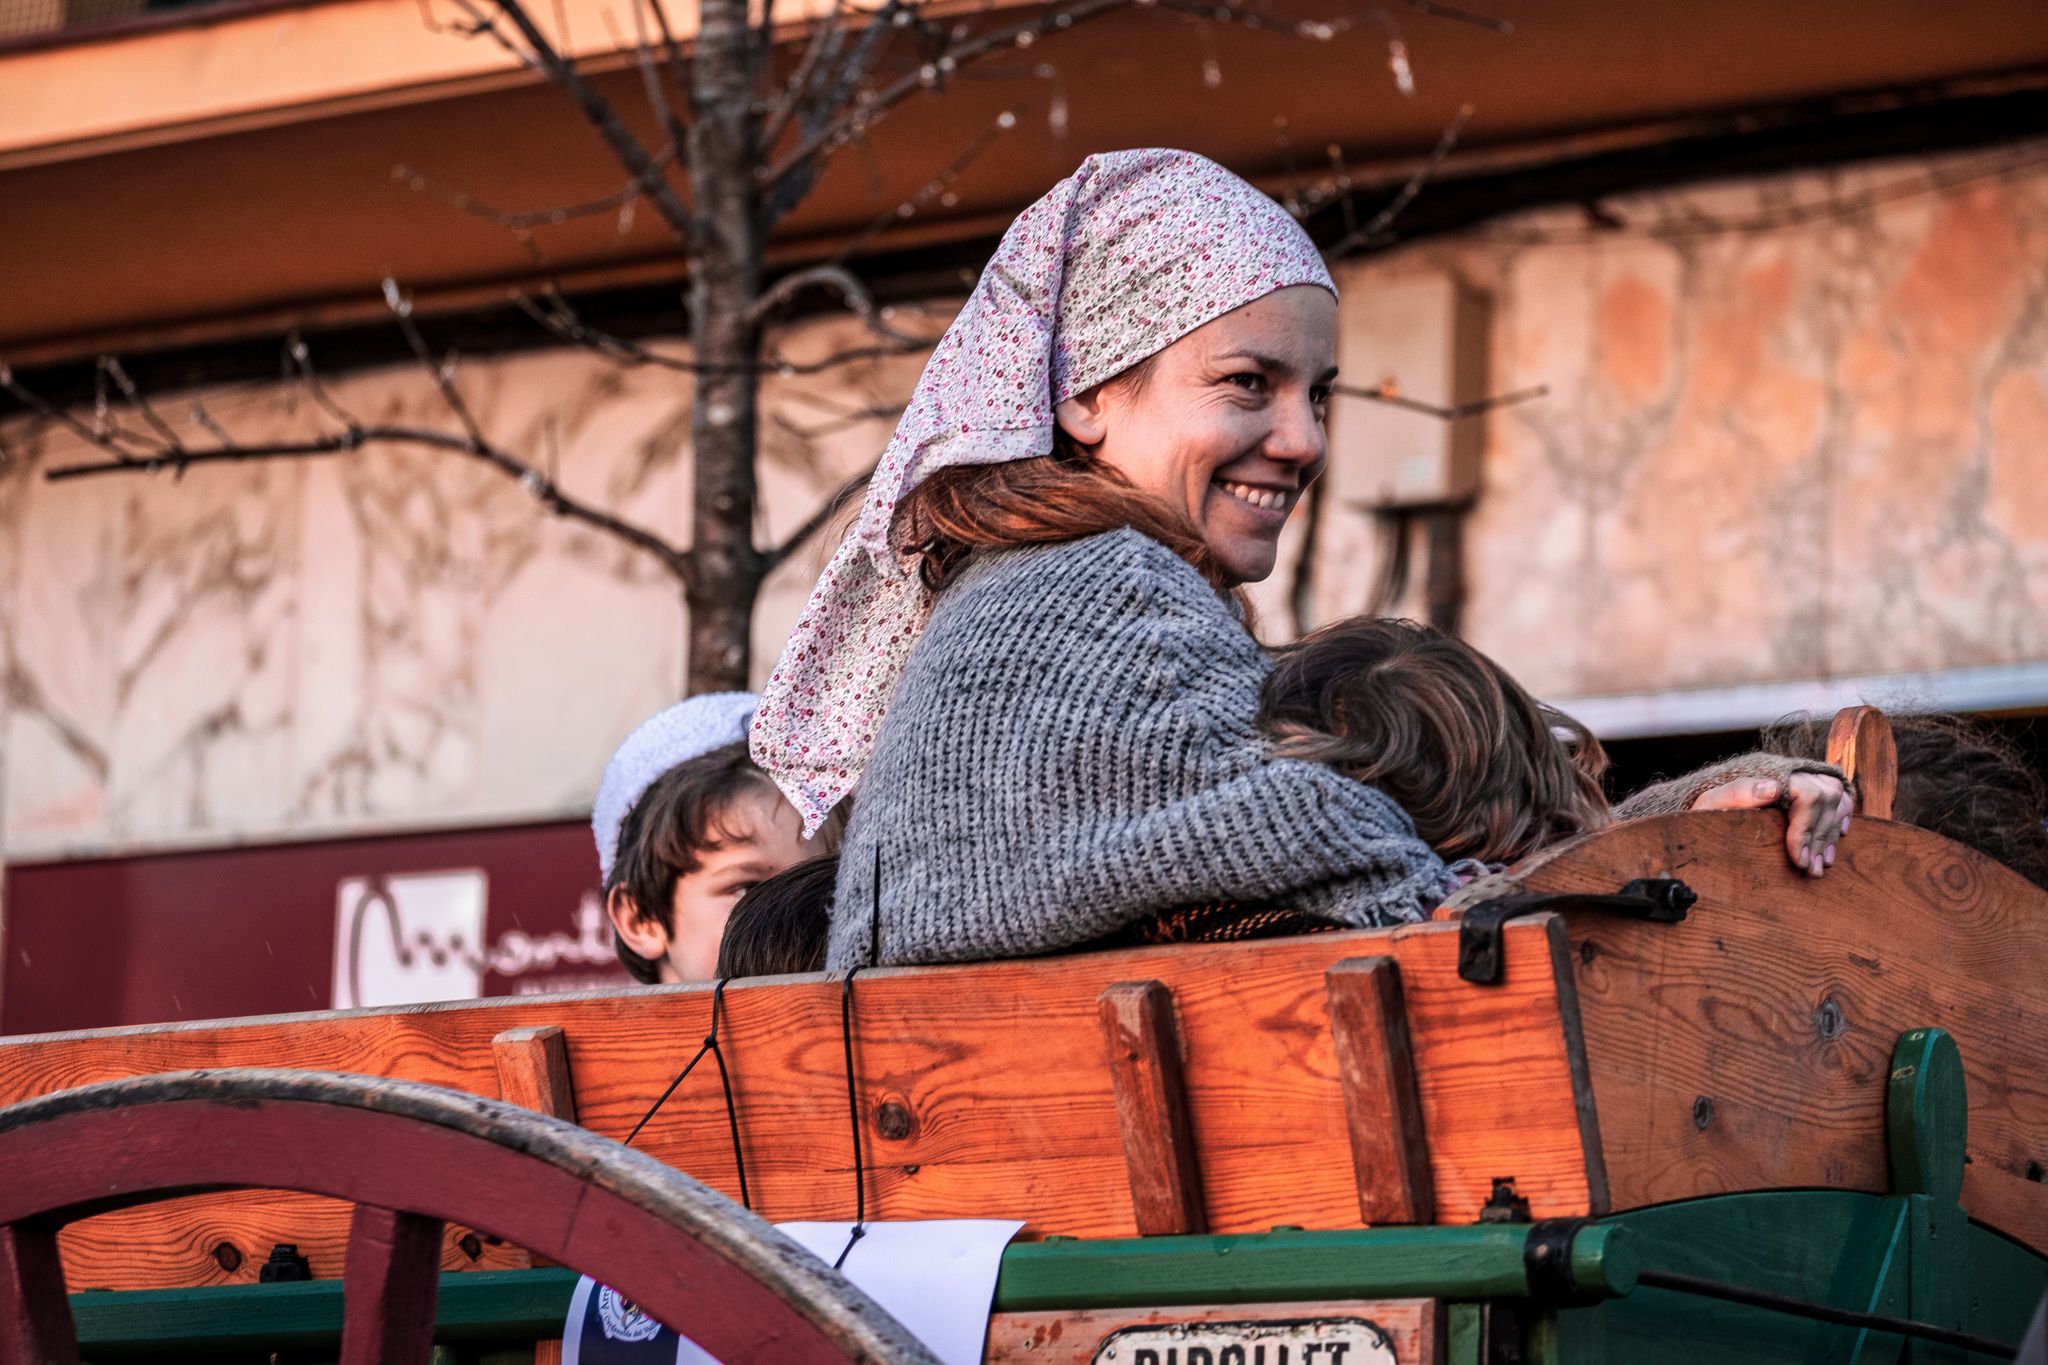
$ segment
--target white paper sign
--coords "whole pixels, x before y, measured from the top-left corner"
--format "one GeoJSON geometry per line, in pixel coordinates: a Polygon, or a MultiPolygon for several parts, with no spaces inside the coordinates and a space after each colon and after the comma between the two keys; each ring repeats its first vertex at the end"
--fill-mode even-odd
{"type": "MultiPolygon", "coordinates": [[[[908,1222],[870,1222],[840,1270],[947,1365],[981,1365],[990,1309],[1003,1250],[1023,1224],[1013,1220],[933,1220],[908,1222]]],[[[692,1342],[658,1328],[614,1292],[583,1277],[573,1295],[565,1327],[563,1365],[608,1365],[673,1360],[678,1365],[719,1365],[719,1361],[692,1342]]],[[[846,1247],[852,1223],[791,1222],[776,1227],[830,1265],[846,1247]]]]}
{"type": "MultiPolygon", "coordinates": [[[[868,1223],[863,1237],[855,1243],[840,1270],[948,1365],[981,1365],[991,1305],[1003,1251],[1024,1223],[1011,1220],[931,1220],[868,1223]]],[[[776,1226],[830,1265],[845,1247],[853,1224],[836,1222],[790,1222],[776,1226]]]]}
{"type": "Polygon", "coordinates": [[[338,883],[333,1004],[335,1008],[408,1004],[475,997],[481,992],[487,945],[484,941],[488,878],[480,869],[342,880],[338,883]]]}

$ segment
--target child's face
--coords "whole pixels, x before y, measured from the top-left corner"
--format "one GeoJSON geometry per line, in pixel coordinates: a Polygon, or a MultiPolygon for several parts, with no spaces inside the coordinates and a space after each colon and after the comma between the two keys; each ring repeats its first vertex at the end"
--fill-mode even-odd
{"type": "Polygon", "coordinates": [[[820,851],[801,837],[801,817],[784,799],[766,793],[751,793],[739,798],[717,823],[727,836],[720,845],[701,854],[698,869],[677,879],[673,895],[673,929],[663,959],[662,980],[709,980],[715,976],[718,951],[726,921],[739,897],[753,885],[820,851]]]}

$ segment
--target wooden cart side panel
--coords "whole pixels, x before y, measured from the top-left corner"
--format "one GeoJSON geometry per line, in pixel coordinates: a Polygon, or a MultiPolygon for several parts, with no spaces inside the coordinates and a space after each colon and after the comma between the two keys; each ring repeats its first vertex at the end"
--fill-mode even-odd
{"type": "Polygon", "coordinates": [[[1884,1084],[1897,1035],[1913,1027],[1942,1027],[1958,1041],[1970,1100],[1963,1204],[1973,1217],[2048,1254],[2048,893],[1977,853],[1916,828],[1859,818],[1825,878],[1812,880],[1786,864],[1781,814],[1758,812],[1670,816],[1620,825],[1532,859],[1508,878],[1519,890],[1607,891],[1636,876],[1678,875],[1701,896],[1686,923],[1656,926],[1594,913],[1567,913],[1579,1002],[1614,1208],[1629,1208],[1730,1191],[1806,1187],[1885,1192],[1884,1084]]]}
{"type": "MultiPolygon", "coordinates": [[[[1472,1221],[1497,1175],[1513,1175],[1540,1217],[1588,1211],[1588,1182],[1543,920],[1511,927],[1506,983],[1483,991],[1456,979],[1456,933],[1448,926],[861,974],[856,984],[855,1035],[870,1217],[1021,1216],[1041,1233],[1120,1237],[1137,1231],[1097,997],[1115,981],[1157,979],[1173,991],[1209,1229],[1220,1232],[1357,1226],[1359,1206],[1324,984],[1327,967],[1348,956],[1391,953],[1402,973],[1441,1219],[1472,1221]]],[[[500,1090],[491,1041],[512,1028],[561,1027],[580,1123],[622,1138],[698,1047],[709,1025],[710,989],[677,987],[599,996],[522,999],[0,1041],[0,1102],[113,1077],[213,1066],[281,1065],[399,1076],[489,1095],[500,1090]]],[[[738,1099],[753,1206],[770,1218],[851,1218],[855,1206],[837,980],[811,976],[729,986],[720,1031],[738,1099]]],[[[277,1196],[206,1197],[88,1220],[65,1233],[71,1284],[130,1288],[247,1281],[274,1242],[296,1242],[318,1276],[338,1275],[344,1227],[338,1208],[277,1196]],[[240,1252],[233,1271],[211,1253],[223,1241],[240,1252]]],[[[643,1131],[635,1146],[737,1196],[731,1140],[717,1077],[707,1059],[643,1131]]],[[[456,1266],[515,1265],[516,1255],[473,1241],[456,1266]]]]}
{"type": "Polygon", "coordinates": [[[1559,940],[1564,930],[1557,916],[1546,914],[1507,923],[1501,981],[1478,987],[1458,977],[1456,924],[1429,924],[1395,932],[1393,947],[1400,974],[1432,1166],[1436,1223],[1475,1222],[1497,1179],[1512,1179],[1537,1219],[1606,1211],[1607,1178],[1599,1157],[1597,1121],[1559,940]]]}

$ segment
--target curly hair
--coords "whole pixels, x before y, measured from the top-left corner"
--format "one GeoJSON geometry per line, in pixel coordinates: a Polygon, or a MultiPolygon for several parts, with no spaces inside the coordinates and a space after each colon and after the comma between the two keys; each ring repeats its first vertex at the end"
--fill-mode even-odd
{"type": "MultiPolygon", "coordinates": [[[[2011,742],[1991,728],[1962,715],[1927,712],[1888,713],[1897,749],[1897,783],[1892,818],[1939,834],[1977,850],[2048,890],[2048,787],[2011,742]]],[[[1767,751],[1796,757],[1825,758],[1830,719],[1796,714],[1764,728],[1761,742],[1767,751]]]]}
{"type": "Polygon", "coordinates": [[[1599,782],[1608,762],[1597,738],[1571,718],[1536,701],[1495,661],[1455,636],[1413,621],[1361,617],[1331,624],[1275,651],[1276,665],[1262,692],[1259,722],[1279,755],[1321,762],[1384,791],[1410,813],[1420,837],[1447,860],[1470,858],[1489,863],[1511,863],[1554,840],[1607,825],[1611,815],[1599,782]]]}

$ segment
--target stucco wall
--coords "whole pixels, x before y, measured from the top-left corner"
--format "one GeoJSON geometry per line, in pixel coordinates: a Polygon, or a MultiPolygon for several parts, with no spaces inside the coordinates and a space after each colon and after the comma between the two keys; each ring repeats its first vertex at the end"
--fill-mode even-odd
{"type": "MultiPolygon", "coordinates": [[[[1369,307],[1374,279],[1448,268],[1491,296],[1490,387],[1550,386],[1549,396],[1487,418],[1482,492],[1467,529],[1467,632],[1543,693],[1579,696],[2003,663],[2048,658],[2048,146],[1896,164],[1612,200],[1595,223],[1579,210],[1526,215],[1372,262],[1348,306],[1369,307]]],[[[83,453],[64,435],[12,425],[0,478],[0,847],[11,858],[560,815],[586,807],[608,749],[635,721],[674,696],[681,675],[679,594],[654,563],[602,536],[548,519],[504,476],[443,453],[377,451],[330,459],[48,485],[40,472],[83,453]]],[[[467,360],[463,382],[489,430],[518,450],[549,451],[570,489],[679,536],[688,521],[687,383],[665,370],[621,371],[579,352],[467,360]]],[[[907,394],[915,359],[769,384],[763,475],[770,539],[882,446],[888,423],[856,414],[907,394]]],[[[1379,546],[1370,514],[1335,502],[1326,509],[1310,596],[1317,619],[1363,608],[1379,546]]],[[[443,420],[421,377],[402,366],[336,381],[337,395],[364,418],[443,420]]],[[[248,440],[307,429],[315,414],[281,385],[206,396],[213,415],[248,440]]],[[[776,576],[757,622],[757,667],[765,671],[820,562],[822,545],[776,576]]],[[[1269,635],[1289,627],[1287,563],[1262,593],[1269,635]]],[[[848,334],[823,324],[789,339],[791,352],[816,355],[848,334]]]]}

